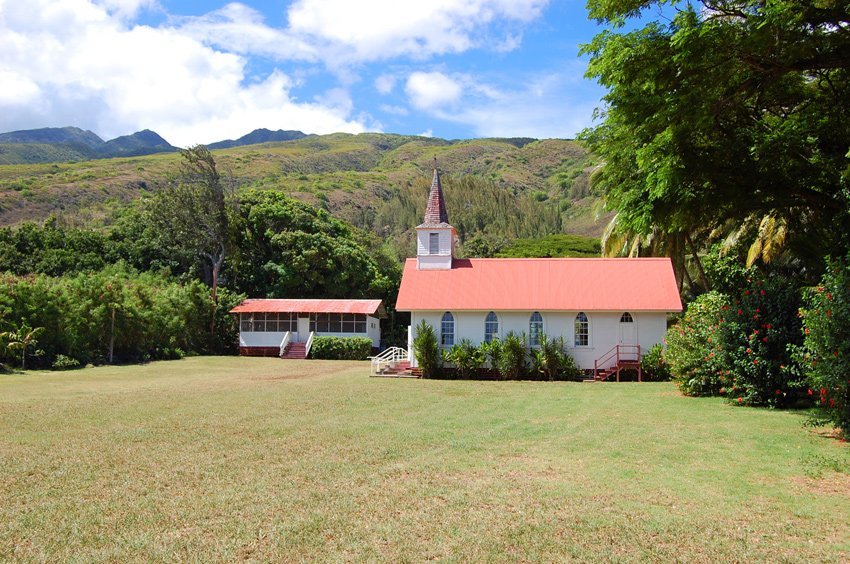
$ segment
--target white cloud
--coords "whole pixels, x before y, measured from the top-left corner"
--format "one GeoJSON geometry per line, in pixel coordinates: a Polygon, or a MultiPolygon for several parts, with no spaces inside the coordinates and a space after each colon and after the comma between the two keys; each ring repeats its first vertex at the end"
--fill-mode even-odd
{"type": "Polygon", "coordinates": [[[379,109],[383,112],[389,114],[401,116],[405,116],[409,115],[409,110],[402,106],[397,106],[384,104],[379,106],[379,109]]]}
{"type": "Polygon", "coordinates": [[[95,0],[96,4],[101,6],[111,13],[125,20],[131,19],[144,9],[152,9],[159,6],[156,0],[95,0]]]}
{"type": "Polygon", "coordinates": [[[174,20],[180,33],[188,35],[204,43],[242,54],[262,55],[277,60],[297,60],[316,61],[319,55],[316,48],[305,41],[286,31],[268,26],[264,21],[262,14],[250,7],[240,3],[229,3],[222,8],[201,16],[178,18],[174,20]]]}
{"type": "Polygon", "coordinates": [[[418,134],[418,136],[423,137],[429,137],[427,138],[433,137],[433,130],[431,129],[429,129],[425,131],[418,134]]]}
{"type": "Polygon", "coordinates": [[[438,103],[415,105],[431,116],[438,119],[470,126],[476,136],[491,137],[508,137],[525,136],[539,138],[572,137],[591,124],[592,113],[597,103],[578,100],[598,99],[602,91],[589,96],[581,89],[598,88],[581,83],[580,62],[558,71],[529,77],[521,89],[497,88],[476,77],[464,76],[459,78],[463,85],[462,94],[452,100],[452,106],[438,103]]]}
{"type": "Polygon", "coordinates": [[[447,106],[459,100],[463,92],[461,84],[456,80],[440,72],[417,72],[410,73],[406,83],[405,90],[409,97],[412,105],[420,109],[431,110],[447,106]]]}
{"type": "Polygon", "coordinates": [[[383,74],[376,78],[374,83],[377,91],[381,94],[385,95],[389,94],[394,90],[397,79],[395,76],[388,74],[383,74]]]}
{"type": "Polygon", "coordinates": [[[257,127],[300,129],[308,133],[359,132],[368,128],[363,120],[351,119],[352,102],[337,90],[312,103],[297,101],[290,93],[293,80],[279,70],[257,80],[246,82],[247,60],[240,55],[217,50],[173,27],[128,26],[121,18],[89,0],[62,2],[35,0],[25,3],[0,1],[0,75],[3,86],[0,101],[0,131],[43,126],[74,125],[93,130],[107,138],[146,128],[154,129],[173,144],[184,145],[237,137],[257,127]]]}
{"type": "Polygon", "coordinates": [[[288,8],[289,30],[296,35],[312,38],[316,44],[324,45],[326,61],[332,66],[358,61],[370,61],[402,56],[424,59],[434,55],[463,52],[474,47],[503,48],[513,42],[517,36],[509,32],[494,35],[494,24],[505,26],[521,26],[539,17],[549,0],[440,0],[418,1],[380,0],[297,0],[288,8]]]}

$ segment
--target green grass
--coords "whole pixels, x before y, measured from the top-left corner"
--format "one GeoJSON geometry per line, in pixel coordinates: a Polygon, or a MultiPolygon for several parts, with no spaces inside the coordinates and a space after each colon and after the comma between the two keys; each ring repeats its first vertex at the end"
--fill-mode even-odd
{"type": "Polygon", "coordinates": [[[236,358],[195,358],[140,366],[0,376],[0,560],[285,560],[308,559],[347,560],[659,560],[801,560],[846,561],[850,556],[850,482],[847,445],[802,427],[802,414],[731,407],[719,400],[682,398],[671,384],[598,384],[435,381],[368,378],[367,363],[236,358]]]}

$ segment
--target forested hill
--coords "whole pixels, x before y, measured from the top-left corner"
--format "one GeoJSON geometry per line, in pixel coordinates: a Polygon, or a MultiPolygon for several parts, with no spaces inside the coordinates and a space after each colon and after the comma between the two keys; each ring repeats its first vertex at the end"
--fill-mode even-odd
{"type": "MultiPolygon", "coordinates": [[[[421,221],[435,157],[442,174],[451,219],[463,239],[497,248],[506,241],[564,233],[599,236],[607,220],[596,217],[598,200],[590,195],[590,175],[597,163],[577,142],[565,140],[487,139],[457,141],[387,134],[368,133],[359,135],[335,134],[217,150],[213,153],[221,171],[230,170],[239,189],[255,188],[280,191],[330,211],[336,217],[383,236],[401,257],[409,252],[411,228],[421,221]]],[[[82,162],[0,166],[0,226],[57,216],[64,223],[77,226],[109,223],[116,212],[140,196],[154,191],[179,167],[179,154],[160,154],[137,157],[96,160],[82,162]]]]}

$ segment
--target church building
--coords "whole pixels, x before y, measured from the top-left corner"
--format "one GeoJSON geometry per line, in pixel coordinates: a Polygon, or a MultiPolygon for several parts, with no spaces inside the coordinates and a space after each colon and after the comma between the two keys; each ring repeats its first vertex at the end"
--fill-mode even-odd
{"type": "Polygon", "coordinates": [[[612,358],[636,361],[654,345],[662,342],[666,329],[668,314],[683,310],[671,262],[668,258],[565,258],[461,259],[454,256],[458,233],[449,223],[439,172],[435,168],[423,224],[416,227],[417,257],[406,259],[396,310],[412,313],[408,339],[408,357],[416,367],[412,344],[417,326],[424,320],[433,328],[441,346],[446,349],[465,338],[477,344],[501,337],[510,332],[525,333],[530,347],[536,346],[543,334],[551,338],[562,336],[568,346],[566,351],[583,370],[608,369],[612,358]]]}

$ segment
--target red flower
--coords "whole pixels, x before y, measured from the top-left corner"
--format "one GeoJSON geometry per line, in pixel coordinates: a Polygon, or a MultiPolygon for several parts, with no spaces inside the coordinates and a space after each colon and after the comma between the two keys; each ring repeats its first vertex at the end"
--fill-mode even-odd
{"type": "Polygon", "coordinates": [[[765,290],[761,290],[761,292],[760,292],[762,296],[765,296],[766,294],[765,290]]]}
{"type": "Polygon", "coordinates": [[[754,359],[753,361],[754,365],[758,365],[758,359],[754,359]]]}
{"type": "Polygon", "coordinates": [[[740,315],[742,314],[742,310],[740,309],[739,308],[737,314],[740,315]]]}
{"type": "Polygon", "coordinates": [[[738,397],[737,400],[739,404],[743,403],[743,401],[742,397],[738,397]]]}
{"type": "Polygon", "coordinates": [[[830,408],[834,408],[835,406],[835,400],[830,398],[829,403],[830,408]]]}
{"type": "Polygon", "coordinates": [[[750,348],[747,348],[746,351],[747,354],[751,354],[752,352],[750,348]]]}
{"type": "Polygon", "coordinates": [[[748,291],[747,289],[744,293],[744,295],[749,295],[750,293],[749,289],[748,291]]]}
{"type": "Polygon", "coordinates": [[[769,340],[767,339],[769,338],[765,337],[761,340],[766,343],[769,340]]]}
{"type": "Polygon", "coordinates": [[[813,391],[810,387],[808,390],[808,395],[811,396],[813,395],[813,391]]]}
{"type": "Polygon", "coordinates": [[[780,395],[781,393],[781,392],[778,388],[775,392],[776,395],[780,395]]]}
{"type": "Polygon", "coordinates": [[[810,333],[809,328],[805,328],[805,332],[804,330],[805,334],[809,335],[808,334],[810,333]]]}

